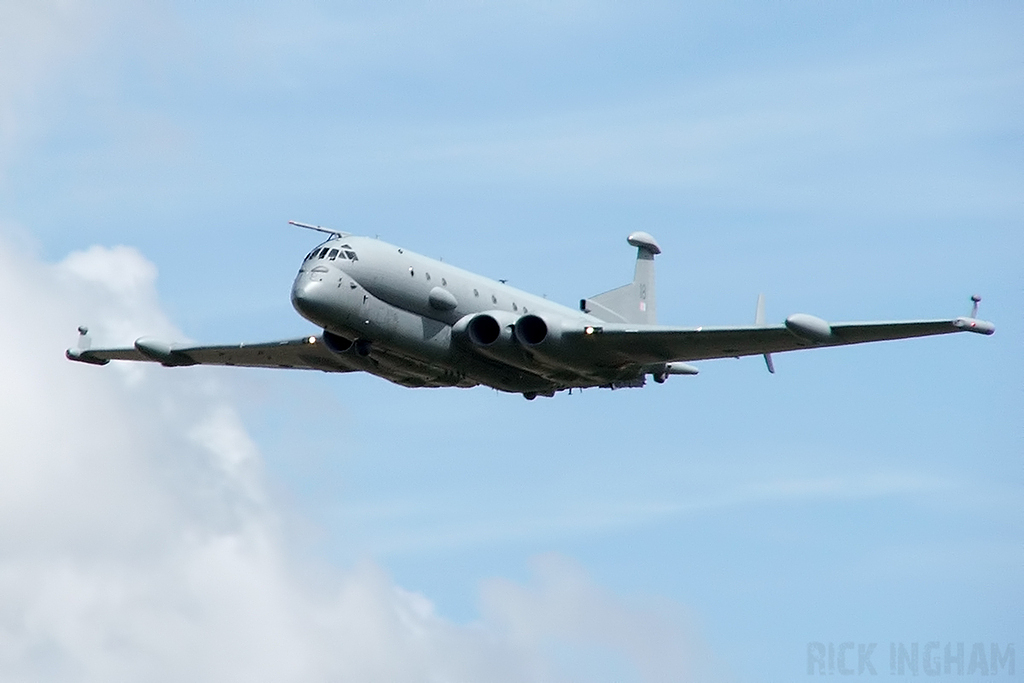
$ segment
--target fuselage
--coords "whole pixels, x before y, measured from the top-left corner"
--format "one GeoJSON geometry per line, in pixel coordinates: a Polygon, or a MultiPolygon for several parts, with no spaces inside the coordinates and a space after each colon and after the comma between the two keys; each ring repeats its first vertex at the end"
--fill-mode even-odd
{"type": "Polygon", "coordinates": [[[347,236],[331,238],[312,251],[304,260],[293,285],[292,304],[302,316],[325,330],[324,340],[355,369],[364,370],[407,386],[473,386],[482,383],[504,391],[545,394],[567,388],[605,385],[611,380],[607,375],[587,375],[565,367],[545,366],[511,340],[514,323],[531,314],[571,325],[600,325],[601,321],[595,317],[451,265],[372,238],[347,236]]]}

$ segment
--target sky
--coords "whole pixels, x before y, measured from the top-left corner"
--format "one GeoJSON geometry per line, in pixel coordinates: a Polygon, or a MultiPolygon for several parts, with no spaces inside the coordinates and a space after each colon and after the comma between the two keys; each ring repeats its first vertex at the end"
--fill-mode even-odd
{"type": "Polygon", "coordinates": [[[1024,480],[1024,276],[1024,11],[1018,3],[651,3],[559,2],[237,3],[0,1],[0,582],[0,676],[3,680],[736,681],[807,680],[810,645],[878,644],[871,662],[888,676],[890,644],[1024,645],[1024,480]],[[837,321],[964,316],[976,292],[995,336],[959,335],[775,356],[775,376],[756,358],[702,362],[700,374],[637,390],[593,390],[529,402],[485,388],[407,390],[371,376],[224,368],[68,364],[62,353],[87,323],[98,345],[127,345],[140,335],[220,344],[316,334],[289,306],[290,281],[318,236],[286,225],[291,218],[383,239],[567,304],[628,282],[635,253],[624,237],[642,229],[658,238],[658,320],[671,325],[752,323],[758,294],[765,293],[770,322],[800,311],[837,321]]]}

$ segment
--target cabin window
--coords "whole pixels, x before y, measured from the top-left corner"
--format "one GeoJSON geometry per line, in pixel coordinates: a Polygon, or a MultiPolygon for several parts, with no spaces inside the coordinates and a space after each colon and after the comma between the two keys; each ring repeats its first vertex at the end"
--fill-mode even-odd
{"type": "Polygon", "coordinates": [[[513,311],[518,311],[518,308],[516,303],[514,301],[512,305],[513,311]]]}
{"type": "Polygon", "coordinates": [[[491,298],[493,304],[497,304],[497,299],[495,295],[492,295],[491,298]]]}
{"type": "Polygon", "coordinates": [[[339,251],[338,249],[331,249],[329,252],[328,256],[329,260],[335,260],[338,255],[339,251]]]}
{"type": "Polygon", "coordinates": [[[447,286],[447,283],[446,278],[442,277],[442,286],[447,286]]]}
{"type": "Polygon", "coordinates": [[[474,288],[473,293],[475,297],[479,297],[479,292],[478,290],[474,288]]]}
{"type": "Polygon", "coordinates": [[[431,280],[431,277],[428,271],[425,275],[426,280],[429,281],[431,280]]]}
{"type": "Polygon", "coordinates": [[[409,274],[414,277],[414,271],[413,267],[409,267],[409,274]]]}

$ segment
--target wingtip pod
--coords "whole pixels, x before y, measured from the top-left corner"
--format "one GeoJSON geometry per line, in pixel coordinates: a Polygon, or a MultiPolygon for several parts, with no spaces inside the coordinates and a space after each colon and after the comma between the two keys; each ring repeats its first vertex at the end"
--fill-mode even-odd
{"type": "Polygon", "coordinates": [[[68,360],[101,366],[109,363],[110,361],[106,359],[94,357],[89,355],[88,351],[85,351],[77,349],[67,349],[65,355],[68,360]]]}
{"type": "Polygon", "coordinates": [[[88,327],[83,325],[78,327],[79,336],[77,349],[67,349],[65,355],[68,360],[101,366],[109,363],[109,359],[100,358],[93,356],[88,352],[91,347],[91,340],[88,327]]]}
{"type": "Polygon", "coordinates": [[[987,321],[964,317],[960,317],[953,321],[953,326],[961,330],[987,335],[992,335],[995,331],[995,327],[993,323],[987,321]]]}
{"type": "Polygon", "coordinates": [[[953,321],[953,326],[961,330],[973,332],[986,335],[991,335],[995,332],[995,327],[993,323],[986,321],[977,319],[981,296],[976,294],[971,296],[972,307],[969,315],[964,317],[959,317],[953,321]]]}

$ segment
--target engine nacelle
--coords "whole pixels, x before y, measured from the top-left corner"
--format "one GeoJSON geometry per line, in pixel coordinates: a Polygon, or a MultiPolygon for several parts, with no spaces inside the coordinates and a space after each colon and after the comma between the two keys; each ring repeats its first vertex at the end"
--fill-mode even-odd
{"type": "Polygon", "coordinates": [[[575,367],[575,360],[568,355],[573,351],[564,344],[563,334],[568,331],[572,331],[574,326],[584,334],[587,327],[582,323],[568,322],[562,318],[545,317],[534,314],[528,314],[519,318],[514,327],[515,339],[538,360],[546,365],[557,368],[575,367]]]}
{"type": "Polygon", "coordinates": [[[493,310],[480,313],[466,315],[453,325],[452,336],[458,343],[474,352],[522,369],[529,370],[533,367],[531,360],[524,352],[513,332],[518,317],[508,311],[493,310]]]}
{"type": "Polygon", "coordinates": [[[527,314],[517,320],[514,327],[514,333],[517,340],[525,347],[532,349],[542,347],[548,348],[557,345],[561,339],[562,326],[555,322],[551,324],[541,316],[534,314],[527,314]]]}
{"type": "Polygon", "coordinates": [[[360,338],[353,340],[329,331],[325,329],[322,337],[324,342],[328,349],[334,353],[339,355],[353,352],[357,355],[364,358],[370,355],[372,348],[372,342],[366,339],[360,338]]]}
{"type": "Polygon", "coordinates": [[[506,310],[488,310],[481,313],[469,313],[452,327],[452,337],[465,347],[477,353],[499,360],[505,364],[533,374],[544,375],[543,368],[538,366],[538,361],[552,370],[564,367],[547,359],[546,351],[561,335],[561,328],[550,325],[541,316],[532,314],[518,316],[506,310]]]}
{"type": "Polygon", "coordinates": [[[454,324],[452,330],[452,337],[477,349],[495,349],[512,345],[514,341],[512,330],[516,320],[515,316],[505,311],[496,310],[466,315],[454,324]]]}

